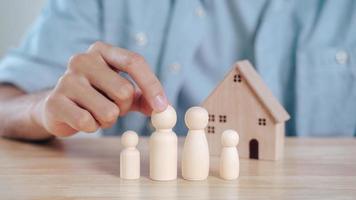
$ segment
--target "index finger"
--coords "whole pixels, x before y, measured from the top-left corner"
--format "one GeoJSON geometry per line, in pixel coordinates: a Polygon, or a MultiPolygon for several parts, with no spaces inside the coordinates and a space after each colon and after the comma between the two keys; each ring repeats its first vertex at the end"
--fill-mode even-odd
{"type": "Polygon", "coordinates": [[[143,95],[150,105],[152,109],[158,112],[163,111],[168,105],[168,101],[162,86],[160,82],[156,76],[151,70],[148,64],[142,56],[134,52],[129,51],[125,49],[114,47],[108,44],[101,42],[97,42],[89,48],[89,53],[94,51],[99,52],[103,59],[111,66],[118,70],[128,73],[133,79],[141,89],[143,95]]]}

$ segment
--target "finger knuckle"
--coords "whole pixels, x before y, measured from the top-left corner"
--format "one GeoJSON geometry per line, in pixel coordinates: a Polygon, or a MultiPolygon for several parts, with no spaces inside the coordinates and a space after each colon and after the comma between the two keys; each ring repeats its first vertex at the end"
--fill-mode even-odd
{"type": "Polygon", "coordinates": [[[97,51],[92,52],[88,53],[88,56],[89,54],[92,60],[92,62],[95,62],[102,61],[102,57],[100,53],[97,51]]]}
{"type": "Polygon", "coordinates": [[[72,93],[70,92],[74,90],[75,90],[84,84],[85,82],[84,78],[73,73],[66,73],[61,77],[60,77],[57,84],[55,89],[56,93],[64,94],[64,95],[72,93]]]}
{"type": "Polygon", "coordinates": [[[92,122],[90,114],[86,112],[82,112],[78,114],[75,120],[76,120],[76,124],[80,130],[87,130],[89,126],[90,128],[92,122]]]}
{"type": "Polygon", "coordinates": [[[107,108],[103,109],[102,119],[101,121],[106,124],[110,124],[114,123],[119,115],[120,111],[118,107],[115,105],[111,105],[113,106],[108,106],[107,108]]]}
{"type": "Polygon", "coordinates": [[[89,50],[89,51],[98,50],[106,46],[107,45],[103,42],[101,41],[98,41],[94,42],[94,43],[90,45],[89,50]]]}
{"type": "Polygon", "coordinates": [[[68,69],[74,72],[80,71],[80,69],[83,64],[86,60],[87,59],[87,55],[82,53],[80,54],[76,54],[70,57],[68,64],[68,69]]]}
{"type": "Polygon", "coordinates": [[[83,131],[88,132],[94,132],[98,130],[98,126],[97,128],[96,124],[90,124],[92,125],[88,126],[84,129],[83,130],[83,131]]]}
{"type": "Polygon", "coordinates": [[[65,73],[64,75],[59,78],[58,83],[59,85],[68,84],[66,83],[71,83],[75,82],[76,76],[72,73],[65,73]]]}
{"type": "Polygon", "coordinates": [[[45,105],[47,109],[52,110],[55,108],[57,108],[62,97],[60,97],[62,96],[56,93],[52,93],[50,94],[49,94],[45,100],[45,105]]]}
{"type": "Polygon", "coordinates": [[[129,83],[124,83],[126,84],[121,85],[119,89],[119,91],[117,95],[118,95],[118,100],[122,101],[126,101],[132,99],[134,94],[134,87],[133,85],[129,83]]]}
{"type": "Polygon", "coordinates": [[[129,57],[129,65],[138,64],[144,63],[146,62],[144,57],[141,55],[135,52],[130,52],[129,57]]]}

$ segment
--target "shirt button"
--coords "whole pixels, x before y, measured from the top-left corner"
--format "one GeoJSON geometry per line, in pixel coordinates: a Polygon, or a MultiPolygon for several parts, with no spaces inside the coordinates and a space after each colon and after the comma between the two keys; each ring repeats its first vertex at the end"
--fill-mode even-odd
{"type": "Polygon", "coordinates": [[[175,62],[176,63],[172,63],[169,67],[171,72],[174,73],[179,73],[181,69],[181,65],[179,63],[175,62]]]}
{"type": "Polygon", "coordinates": [[[136,33],[134,37],[136,45],[141,46],[146,46],[148,41],[147,36],[144,32],[139,32],[137,33],[136,33]]]}
{"type": "Polygon", "coordinates": [[[202,17],[201,18],[205,16],[205,11],[203,7],[200,6],[196,8],[195,12],[198,17],[202,17]]]}
{"type": "Polygon", "coordinates": [[[342,64],[343,65],[347,63],[349,58],[349,56],[347,52],[343,50],[341,50],[337,52],[335,56],[335,58],[338,64],[342,64]]]}

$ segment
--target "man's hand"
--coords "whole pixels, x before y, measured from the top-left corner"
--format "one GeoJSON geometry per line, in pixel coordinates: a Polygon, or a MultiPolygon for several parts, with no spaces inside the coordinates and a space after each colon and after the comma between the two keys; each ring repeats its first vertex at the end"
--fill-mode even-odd
{"type": "Polygon", "coordinates": [[[106,128],[112,126],[119,116],[125,115],[129,111],[135,110],[147,114],[151,113],[152,109],[158,111],[163,111],[167,105],[167,101],[162,87],[158,79],[150,69],[144,58],[138,54],[124,49],[114,47],[101,42],[95,42],[86,53],[75,55],[70,59],[67,70],[45,100],[39,104],[40,106],[41,117],[37,121],[44,126],[47,131],[58,136],[66,136],[71,135],[79,131],[92,132],[96,131],[99,127],[106,128]],[[125,72],[129,74],[138,86],[137,88],[127,79],[119,75],[118,72],[125,72]]]}
{"type": "Polygon", "coordinates": [[[31,118],[37,127],[41,127],[47,132],[56,136],[69,136],[74,134],[79,131],[92,132],[96,131],[99,127],[106,128],[112,126],[119,116],[125,115],[128,111],[138,111],[149,115],[153,110],[158,111],[163,111],[168,104],[161,84],[157,78],[151,70],[143,57],[136,53],[100,42],[97,42],[90,47],[86,53],[79,54],[72,56],[69,61],[67,70],[59,80],[54,89],[50,91],[31,106],[31,118]],[[137,85],[137,88],[128,80],[117,73],[120,72],[127,72],[137,85]]]}

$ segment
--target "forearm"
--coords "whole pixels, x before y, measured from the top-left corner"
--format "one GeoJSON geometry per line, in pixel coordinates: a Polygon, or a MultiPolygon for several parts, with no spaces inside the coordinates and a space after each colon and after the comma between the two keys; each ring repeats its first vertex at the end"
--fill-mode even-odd
{"type": "Polygon", "coordinates": [[[36,111],[38,104],[42,98],[43,99],[49,92],[44,92],[36,94],[27,94],[13,86],[0,85],[0,135],[5,137],[28,140],[41,140],[48,139],[52,137],[47,131],[36,122],[34,115],[37,115],[36,111]]]}

